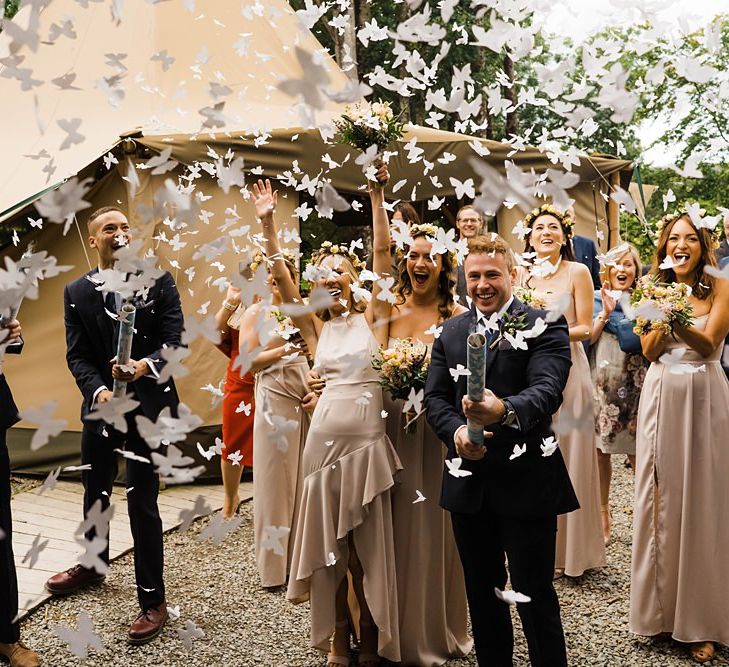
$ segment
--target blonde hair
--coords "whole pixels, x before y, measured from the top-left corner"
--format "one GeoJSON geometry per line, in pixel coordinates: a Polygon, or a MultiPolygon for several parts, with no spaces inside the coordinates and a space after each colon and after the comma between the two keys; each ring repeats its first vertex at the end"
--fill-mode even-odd
{"type": "MultiPolygon", "coordinates": [[[[643,266],[637,248],[631,243],[626,242],[620,245],[628,246],[622,254],[615,258],[615,263],[618,263],[618,260],[628,254],[630,255],[635,267],[636,273],[632,288],[642,275],[643,266]]],[[[602,264],[599,273],[601,282],[610,281],[610,270],[614,265],[602,264]]]]}
{"type": "MultiPolygon", "coordinates": [[[[340,254],[321,254],[312,258],[312,264],[319,267],[325,258],[332,256],[337,258],[336,270],[340,273],[345,273],[350,276],[351,284],[359,282],[359,273],[352,262],[347,256],[340,254]]],[[[361,313],[365,311],[367,306],[366,301],[362,300],[355,300],[350,290],[350,312],[361,313]]],[[[331,320],[331,314],[328,308],[315,311],[318,318],[325,322],[331,320]]]]}

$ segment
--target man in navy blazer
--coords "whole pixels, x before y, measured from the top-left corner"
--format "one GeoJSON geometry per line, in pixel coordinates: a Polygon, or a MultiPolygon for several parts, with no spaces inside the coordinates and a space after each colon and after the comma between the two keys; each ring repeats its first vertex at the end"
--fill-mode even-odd
{"type": "MultiPolygon", "coordinates": [[[[18,411],[5,377],[0,366],[0,655],[9,661],[11,665],[25,665],[29,667],[36,667],[42,663],[37,654],[20,642],[20,631],[17,619],[18,611],[18,593],[17,576],[12,545],[11,489],[10,480],[10,464],[6,438],[6,430],[19,421],[18,411]]],[[[21,353],[23,346],[20,323],[14,319],[1,319],[0,324],[0,365],[4,353],[21,353]]]]}
{"type": "Polygon", "coordinates": [[[513,589],[531,598],[530,602],[517,604],[528,645],[532,666],[567,666],[566,650],[557,597],[553,584],[557,515],[577,509],[579,505],[551,427],[552,416],[560,406],[571,363],[567,324],[563,316],[547,326],[542,333],[527,339],[527,349],[513,349],[502,335],[544,326],[545,312],[530,308],[513,297],[512,285],[516,275],[514,256],[503,238],[480,237],[471,240],[464,265],[469,295],[473,302],[472,310],[445,322],[440,336],[434,343],[425,393],[426,419],[447,448],[447,460],[461,459],[459,471],[452,475],[448,464],[444,470],[441,505],[451,513],[454,533],[463,566],[478,664],[499,667],[512,665],[513,633],[508,606],[496,596],[494,589],[505,590],[507,579],[506,558],[513,589]],[[482,402],[471,402],[466,395],[466,377],[450,371],[466,365],[466,338],[474,331],[487,335],[486,386],[482,402]],[[469,441],[465,417],[486,428],[484,447],[469,441]],[[499,330],[490,334],[493,314],[498,314],[499,330]]]}
{"type": "Polygon", "coordinates": [[[601,288],[600,274],[600,266],[597,257],[597,249],[594,241],[586,236],[574,235],[572,239],[573,248],[576,259],[587,267],[590,271],[595,289],[598,290],[601,288]]]}
{"type": "MultiPolygon", "coordinates": [[[[130,226],[123,211],[115,207],[105,207],[92,213],[88,222],[89,246],[97,252],[98,267],[65,287],[64,299],[68,365],[83,396],[81,453],[82,463],[92,467],[82,473],[84,487],[84,518],[88,518],[92,507],[99,502],[102,510],[107,510],[117,469],[117,450],[125,449],[140,458],[126,458],[127,505],[134,544],[134,557],[138,599],[141,611],[130,627],[128,642],[141,645],[157,636],[167,620],[163,574],[163,555],[162,524],[157,505],[159,482],[150,458],[150,448],[138,431],[135,418],[141,415],[155,422],[165,407],[175,416],[178,399],[173,381],[157,382],[165,361],[163,349],[180,346],[183,321],[179,295],[171,275],[161,270],[151,284],[135,293],[133,300],[136,310],[131,360],[125,367],[114,363],[119,324],[114,318],[120,311],[122,296],[113,292],[104,293],[99,289],[104,283],[98,271],[112,269],[116,261],[115,252],[131,240],[130,226]],[[127,396],[139,402],[139,406],[125,415],[126,434],[116,430],[113,426],[93,417],[93,411],[111,400],[114,380],[127,382],[127,396]]],[[[104,580],[104,573],[78,565],[49,579],[45,585],[51,593],[63,595],[104,580]]],[[[108,565],[108,543],[99,556],[108,565]]],[[[85,536],[91,541],[97,534],[93,526],[85,536]]]]}

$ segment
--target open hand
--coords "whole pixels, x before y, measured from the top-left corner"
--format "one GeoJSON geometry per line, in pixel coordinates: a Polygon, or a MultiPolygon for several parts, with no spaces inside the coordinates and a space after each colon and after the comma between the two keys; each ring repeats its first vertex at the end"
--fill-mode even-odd
{"type": "Polygon", "coordinates": [[[266,179],[265,184],[260,178],[257,183],[254,183],[252,187],[253,195],[253,201],[255,208],[257,217],[262,220],[266,218],[270,218],[275,210],[277,205],[277,191],[273,191],[270,180],[266,179]]]}
{"type": "Polygon", "coordinates": [[[237,287],[231,283],[228,286],[225,299],[231,306],[238,306],[241,301],[241,289],[237,287]]]}
{"type": "Polygon", "coordinates": [[[610,288],[609,282],[605,281],[602,285],[601,290],[602,310],[605,317],[609,316],[615,309],[617,301],[609,292],[610,288]]]}

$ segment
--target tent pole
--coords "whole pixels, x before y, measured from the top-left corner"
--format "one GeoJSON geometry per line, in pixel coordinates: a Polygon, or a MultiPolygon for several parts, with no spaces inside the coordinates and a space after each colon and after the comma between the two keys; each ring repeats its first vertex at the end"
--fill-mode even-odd
{"type": "MultiPolygon", "coordinates": [[[[620,244],[619,233],[619,203],[610,198],[607,207],[608,229],[608,250],[620,244]]],[[[620,185],[620,171],[615,171],[610,176],[611,193],[617,191],[620,185]]]]}

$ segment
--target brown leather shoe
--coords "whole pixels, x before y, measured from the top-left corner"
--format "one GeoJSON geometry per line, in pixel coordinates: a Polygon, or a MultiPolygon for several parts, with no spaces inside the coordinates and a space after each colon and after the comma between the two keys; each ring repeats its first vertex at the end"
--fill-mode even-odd
{"type": "Polygon", "coordinates": [[[69,569],[53,576],[46,581],[45,588],[51,593],[55,595],[68,595],[82,588],[95,584],[103,582],[105,577],[94,570],[85,568],[79,565],[77,565],[69,569]]]}
{"type": "Polygon", "coordinates": [[[30,649],[20,641],[10,644],[0,642],[0,655],[9,661],[11,667],[39,667],[42,663],[37,653],[30,649]]]}
{"type": "Polygon", "coordinates": [[[153,607],[141,612],[131,625],[128,634],[128,641],[130,644],[137,645],[145,644],[158,636],[162,630],[168,618],[166,603],[162,602],[157,607],[153,607]]]}

